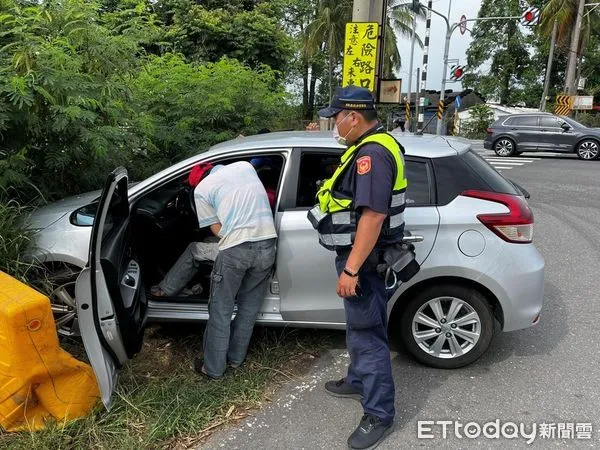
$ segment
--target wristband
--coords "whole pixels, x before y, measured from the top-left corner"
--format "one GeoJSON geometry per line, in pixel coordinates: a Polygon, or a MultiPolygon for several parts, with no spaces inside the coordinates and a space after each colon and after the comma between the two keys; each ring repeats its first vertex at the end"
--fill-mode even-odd
{"type": "Polygon", "coordinates": [[[358,276],[358,272],[353,272],[346,268],[344,268],[343,271],[345,274],[349,276],[354,278],[358,276]]]}

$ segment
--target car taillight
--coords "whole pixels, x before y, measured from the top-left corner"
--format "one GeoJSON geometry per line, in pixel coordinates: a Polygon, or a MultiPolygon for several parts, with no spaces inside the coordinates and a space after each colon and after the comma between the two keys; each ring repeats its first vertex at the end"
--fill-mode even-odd
{"type": "Polygon", "coordinates": [[[491,128],[487,128],[486,131],[487,134],[493,134],[493,129],[491,128]]]}
{"type": "Polygon", "coordinates": [[[506,206],[510,211],[506,213],[482,214],[477,215],[478,219],[493,232],[505,241],[513,243],[531,243],[533,238],[533,232],[534,216],[526,201],[522,197],[514,195],[483,191],[473,190],[467,190],[460,195],[500,203],[506,206]]]}

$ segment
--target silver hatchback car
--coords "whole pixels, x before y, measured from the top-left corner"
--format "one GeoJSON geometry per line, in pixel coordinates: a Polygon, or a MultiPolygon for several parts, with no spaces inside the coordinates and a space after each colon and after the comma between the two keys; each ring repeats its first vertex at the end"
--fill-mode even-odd
{"type": "MultiPolygon", "coordinates": [[[[129,185],[125,169],[117,169],[110,175],[103,191],[65,200],[40,209],[32,219],[30,227],[38,229],[35,256],[58,274],[57,288],[51,299],[62,333],[80,331],[107,405],[115,383],[117,370],[140,349],[146,322],[206,321],[211,264],[201,264],[196,281],[204,286],[204,295],[156,300],[146,290],[158,282],[189,242],[200,241],[210,234],[206,229],[198,229],[185,181],[193,166],[202,161],[224,164],[259,157],[269,158],[270,169],[262,181],[277,189],[274,213],[279,238],[276,263],[258,320],[259,324],[341,329],[345,326],[343,303],[337,296],[333,253],[322,248],[307,217],[320,182],[331,175],[343,150],[327,132],[285,132],[231,140],[177,164],[135,185],[129,185]]],[[[390,337],[399,339],[418,361],[438,368],[456,368],[473,362],[488,349],[497,321],[504,332],[530,327],[539,321],[543,302],[544,260],[532,242],[533,216],[521,189],[494,170],[462,140],[430,136],[397,135],[404,147],[408,182],[405,240],[414,243],[421,270],[414,278],[396,288],[388,304],[390,337]]]]}

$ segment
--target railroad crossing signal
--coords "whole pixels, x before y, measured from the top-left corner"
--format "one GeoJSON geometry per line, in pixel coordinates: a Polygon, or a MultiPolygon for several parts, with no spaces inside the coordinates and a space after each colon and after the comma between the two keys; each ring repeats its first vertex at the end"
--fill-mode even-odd
{"type": "Polygon", "coordinates": [[[539,8],[533,7],[528,7],[523,13],[521,17],[521,24],[525,26],[534,26],[538,24],[540,19],[540,12],[539,8]]]}
{"type": "Polygon", "coordinates": [[[450,79],[453,81],[461,81],[466,73],[465,66],[455,65],[451,67],[451,74],[450,79]]]}

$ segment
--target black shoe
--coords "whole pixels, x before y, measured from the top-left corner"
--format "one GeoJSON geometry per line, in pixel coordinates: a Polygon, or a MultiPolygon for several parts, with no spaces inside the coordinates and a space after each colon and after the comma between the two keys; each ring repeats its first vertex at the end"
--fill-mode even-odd
{"type": "Polygon", "coordinates": [[[326,382],[325,387],[326,392],[330,395],[335,397],[344,398],[351,398],[360,401],[362,397],[360,393],[354,389],[351,385],[347,384],[344,379],[336,381],[330,381],[326,382]]]}
{"type": "Polygon", "coordinates": [[[387,425],[383,424],[379,418],[370,414],[365,414],[362,418],[360,423],[356,430],[351,435],[348,440],[348,446],[350,449],[361,450],[370,450],[375,448],[393,431],[393,422],[387,425]]]}

